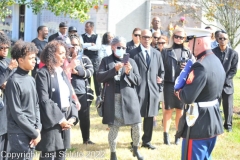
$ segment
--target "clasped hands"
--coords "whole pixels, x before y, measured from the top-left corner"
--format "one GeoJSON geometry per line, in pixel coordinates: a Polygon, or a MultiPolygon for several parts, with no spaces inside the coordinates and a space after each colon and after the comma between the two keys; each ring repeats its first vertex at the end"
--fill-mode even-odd
{"type": "Polygon", "coordinates": [[[66,130],[71,129],[71,127],[75,124],[72,124],[76,121],[75,120],[74,118],[70,118],[67,122],[67,120],[63,121],[60,125],[62,128],[62,130],[66,130]]]}
{"type": "Polygon", "coordinates": [[[115,70],[118,71],[124,66],[125,68],[125,73],[128,75],[130,72],[132,68],[131,64],[128,62],[124,64],[124,63],[119,62],[115,64],[115,70]]]}

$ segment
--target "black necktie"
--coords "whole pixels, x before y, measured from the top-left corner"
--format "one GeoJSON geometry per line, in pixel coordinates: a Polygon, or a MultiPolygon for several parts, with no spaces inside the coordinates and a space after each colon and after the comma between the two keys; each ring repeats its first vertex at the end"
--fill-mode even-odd
{"type": "Polygon", "coordinates": [[[150,61],[150,57],[147,50],[145,50],[146,54],[146,62],[148,67],[149,67],[150,61]]]}
{"type": "Polygon", "coordinates": [[[223,63],[225,55],[225,52],[221,52],[221,62],[223,63]]]}

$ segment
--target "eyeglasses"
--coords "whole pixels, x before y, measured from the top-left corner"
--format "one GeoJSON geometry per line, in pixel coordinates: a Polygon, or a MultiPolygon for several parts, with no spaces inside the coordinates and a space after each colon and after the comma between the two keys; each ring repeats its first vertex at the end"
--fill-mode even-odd
{"type": "Polygon", "coordinates": [[[176,35],[174,35],[174,38],[177,39],[183,40],[184,38],[184,37],[176,35]]]}
{"type": "Polygon", "coordinates": [[[149,36],[142,36],[143,39],[151,39],[153,37],[149,36]]]}
{"type": "Polygon", "coordinates": [[[217,38],[220,40],[224,40],[224,41],[228,39],[224,37],[222,38],[217,38]]]}
{"type": "Polygon", "coordinates": [[[164,45],[166,42],[158,42],[158,44],[164,45]]]}
{"type": "Polygon", "coordinates": [[[118,46],[117,49],[121,49],[125,50],[127,48],[125,47],[118,46]]]}
{"type": "Polygon", "coordinates": [[[0,49],[1,51],[7,49],[9,49],[9,47],[2,47],[1,45],[0,49]]]}
{"type": "Polygon", "coordinates": [[[154,37],[154,39],[159,39],[161,37],[154,37]]]}
{"type": "Polygon", "coordinates": [[[138,34],[134,34],[135,37],[140,37],[142,35],[138,34]]]}

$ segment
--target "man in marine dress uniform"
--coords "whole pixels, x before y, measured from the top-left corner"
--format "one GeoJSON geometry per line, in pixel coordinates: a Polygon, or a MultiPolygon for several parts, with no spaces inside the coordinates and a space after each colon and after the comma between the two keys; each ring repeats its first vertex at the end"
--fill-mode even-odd
{"type": "Polygon", "coordinates": [[[194,28],[186,28],[186,31],[189,42],[189,47],[192,51],[197,60],[192,66],[188,77],[185,85],[182,89],[175,91],[176,96],[183,102],[186,104],[190,104],[188,109],[184,113],[180,121],[178,132],[177,136],[183,137],[182,148],[182,160],[199,160],[208,159],[211,157],[211,153],[215,145],[216,141],[218,135],[223,133],[222,119],[220,114],[219,107],[218,99],[222,92],[223,86],[225,79],[225,72],[220,61],[211,50],[210,39],[211,31],[194,28]],[[185,148],[184,146],[188,146],[185,148]]]}

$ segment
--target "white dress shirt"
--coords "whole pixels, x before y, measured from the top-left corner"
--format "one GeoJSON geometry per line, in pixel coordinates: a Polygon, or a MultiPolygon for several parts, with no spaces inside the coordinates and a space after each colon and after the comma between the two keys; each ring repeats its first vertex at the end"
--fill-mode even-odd
{"type": "Polygon", "coordinates": [[[146,50],[148,53],[150,58],[151,54],[150,49],[151,48],[147,49],[141,44],[140,45],[141,49],[144,57],[146,61],[146,50]]]}

